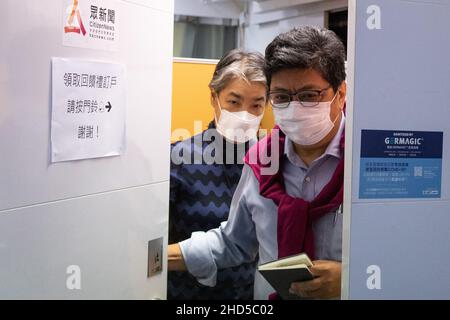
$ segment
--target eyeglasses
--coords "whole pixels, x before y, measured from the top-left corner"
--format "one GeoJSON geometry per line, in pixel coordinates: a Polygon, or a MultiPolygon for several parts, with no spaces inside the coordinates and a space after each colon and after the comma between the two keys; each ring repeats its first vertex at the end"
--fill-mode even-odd
{"type": "Polygon", "coordinates": [[[273,92],[269,93],[269,99],[271,103],[274,108],[287,108],[292,100],[291,97],[295,97],[294,100],[299,102],[302,106],[307,107],[314,107],[318,105],[321,101],[323,97],[325,91],[331,88],[331,86],[321,90],[306,90],[297,92],[292,94],[285,92],[273,92]]]}

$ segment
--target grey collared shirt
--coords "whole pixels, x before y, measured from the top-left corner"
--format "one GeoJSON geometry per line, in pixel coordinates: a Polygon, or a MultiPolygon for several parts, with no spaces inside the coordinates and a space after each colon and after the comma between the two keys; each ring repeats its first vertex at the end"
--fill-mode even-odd
{"type": "MultiPolygon", "coordinates": [[[[277,234],[277,217],[278,208],[272,200],[262,197],[259,193],[259,183],[248,164],[244,166],[242,175],[233,197],[228,220],[222,223],[220,227],[206,232],[194,232],[190,238],[180,243],[181,250],[188,270],[200,283],[210,286],[215,286],[217,269],[239,265],[244,262],[251,262],[259,252],[259,264],[278,259],[277,234]]],[[[312,162],[308,168],[295,152],[292,141],[286,138],[285,143],[285,154],[282,165],[286,191],[289,195],[309,201],[313,200],[330,180],[340,160],[339,144],[346,118],[342,117],[339,130],[322,156],[312,162]]],[[[313,225],[315,240],[315,252],[317,260],[329,260],[342,261],[342,215],[337,212],[331,212],[318,219],[313,225]]],[[[255,279],[255,299],[267,299],[268,295],[274,291],[261,275],[257,272],[255,279]]]]}

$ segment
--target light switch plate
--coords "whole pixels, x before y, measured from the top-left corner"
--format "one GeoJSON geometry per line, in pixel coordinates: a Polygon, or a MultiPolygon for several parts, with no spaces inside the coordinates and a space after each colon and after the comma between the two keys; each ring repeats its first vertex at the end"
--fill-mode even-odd
{"type": "Polygon", "coordinates": [[[148,278],[158,274],[162,272],[163,268],[163,237],[159,237],[161,238],[154,239],[148,242],[148,271],[147,276],[148,278]]]}

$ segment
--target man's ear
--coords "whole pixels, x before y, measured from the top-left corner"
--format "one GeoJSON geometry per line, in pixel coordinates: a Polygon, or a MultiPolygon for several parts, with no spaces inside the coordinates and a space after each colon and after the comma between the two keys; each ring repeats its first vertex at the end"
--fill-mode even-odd
{"type": "Polygon", "coordinates": [[[341,85],[340,85],[338,89],[339,95],[339,104],[342,111],[345,105],[346,100],[346,96],[347,88],[346,81],[343,81],[341,85]]]}

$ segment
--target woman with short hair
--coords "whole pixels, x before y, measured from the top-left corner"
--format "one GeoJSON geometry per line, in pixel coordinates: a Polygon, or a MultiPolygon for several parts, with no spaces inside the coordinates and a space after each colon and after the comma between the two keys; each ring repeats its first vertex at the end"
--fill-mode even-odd
{"type": "MultiPolygon", "coordinates": [[[[242,173],[243,159],[250,145],[256,141],[257,134],[267,101],[267,85],[264,70],[264,57],[258,53],[251,53],[240,50],[232,50],[219,61],[209,85],[211,93],[211,104],[214,110],[214,119],[205,131],[198,135],[172,145],[170,192],[170,221],[169,243],[175,243],[195,235],[198,231],[203,232],[217,227],[228,218],[231,200],[242,173]]],[[[173,271],[168,273],[168,299],[252,299],[255,268],[256,261],[230,268],[219,270],[215,287],[204,286],[187,272],[173,271]]]]}

